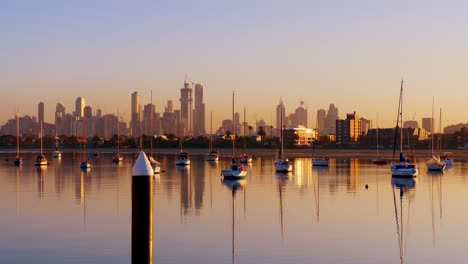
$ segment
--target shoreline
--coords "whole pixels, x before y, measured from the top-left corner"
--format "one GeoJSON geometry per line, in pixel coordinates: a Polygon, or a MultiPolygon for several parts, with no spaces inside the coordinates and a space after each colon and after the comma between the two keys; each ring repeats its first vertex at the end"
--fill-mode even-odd
{"type": "MultiPolygon", "coordinates": [[[[372,159],[377,158],[376,150],[366,149],[320,149],[320,155],[325,155],[334,158],[365,158],[372,159]]],[[[284,154],[291,158],[310,158],[314,157],[314,152],[310,149],[284,149],[284,154]]],[[[277,155],[279,149],[247,149],[245,152],[252,156],[269,156],[273,157],[277,155]]],[[[156,155],[176,155],[181,151],[177,148],[166,149],[159,149],[155,148],[152,152],[156,155]]],[[[454,150],[448,150],[455,159],[468,159],[468,151],[456,149],[454,150]]],[[[94,153],[111,154],[116,153],[116,149],[108,148],[96,148],[94,149],[88,149],[87,153],[90,155],[94,153]]],[[[183,149],[191,155],[208,155],[208,149],[202,148],[187,148],[183,149]]],[[[407,153],[414,153],[418,159],[431,158],[431,150],[415,150],[407,153]]],[[[383,150],[379,150],[379,158],[391,160],[393,155],[393,150],[385,149],[383,150]]],[[[226,148],[216,149],[221,157],[231,157],[232,149],[226,148]]],[[[81,154],[83,150],[79,149],[61,149],[62,154],[72,153],[81,154]]],[[[7,155],[16,154],[16,149],[4,149],[0,150],[0,154],[7,155]]],[[[21,151],[21,154],[35,154],[39,153],[40,149],[28,149],[21,151]]],[[[138,149],[121,149],[119,153],[128,154],[137,153],[138,149]]],[[[243,149],[236,149],[235,154],[236,156],[240,156],[244,153],[243,149]]],[[[46,149],[42,152],[47,155],[55,149],[46,149]]],[[[149,149],[144,149],[145,153],[149,153],[149,149]]]]}

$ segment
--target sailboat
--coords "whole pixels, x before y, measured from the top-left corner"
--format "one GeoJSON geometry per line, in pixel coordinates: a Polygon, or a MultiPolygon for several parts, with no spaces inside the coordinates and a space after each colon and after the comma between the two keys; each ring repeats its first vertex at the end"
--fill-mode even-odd
{"type": "Polygon", "coordinates": [[[176,165],[182,165],[182,166],[186,165],[190,165],[190,159],[188,153],[184,151],[183,150],[182,144],[183,138],[181,138],[180,137],[179,142],[180,151],[177,158],[175,162],[176,165]]]}
{"type": "Polygon", "coordinates": [[[113,163],[118,163],[116,164],[123,162],[123,157],[120,153],[120,122],[119,118],[120,118],[119,114],[117,114],[117,153],[113,155],[112,159],[113,163]]]}
{"type": "Polygon", "coordinates": [[[46,166],[49,164],[47,159],[45,155],[43,153],[43,123],[41,120],[40,125],[40,154],[36,156],[34,163],[35,166],[46,166]]]}
{"type": "Polygon", "coordinates": [[[92,164],[90,162],[89,158],[87,158],[86,151],[87,138],[86,137],[86,121],[87,120],[83,119],[83,137],[82,141],[83,145],[82,156],[83,161],[80,164],[80,168],[83,169],[90,169],[92,168],[92,164]]]}
{"type": "MultiPolygon", "coordinates": [[[[441,161],[439,155],[439,153],[435,154],[434,151],[434,121],[433,123],[434,117],[434,103],[433,101],[432,114],[431,137],[431,158],[426,161],[426,165],[428,170],[431,171],[442,171],[446,168],[446,163],[441,161]]],[[[440,147],[440,137],[439,135],[437,146],[438,151],[440,147]]],[[[439,134],[440,136],[440,131],[439,130],[439,134]]]]}
{"type": "Polygon", "coordinates": [[[318,113],[317,115],[317,140],[316,138],[317,144],[316,148],[317,150],[317,156],[312,158],[312,166],[325,166],[323,167],[329,166],[329,162],[330,160],[328,156],[326,156],[320,155],[320,132],[319,134],[320,129],[318,119],[318,113]]]}
{"type": "Polygon", "coordinates": [[[251,156],[249,156],[246,152],[246,133],[245,129],[247,128],[245,127],[246,121],[246,115],[245,106],[244,109],[244,119],[243,132],[243,136],[244,150],[243,154],[240,158],[240,163],[244,163],[244,164],[248,163],[252,163],[253,160],[251,156]]]}
{"type": "Polygon", "coordinates": [[[275,171],[278,172],[291,172],[293,168],[293,167],[290,163],[288,158],[286,158],[283,152],[283,144],[284,146],[283,139],[283,130],[284,132],[283,123],[283,113],[281,108],[281,117],[280,124],[281,128],[280,131],[280,145],[281,145],[278,157],[275,160],[275,171]]]}
{"type": "Polygon", "coordinates": [[[18,114],[15,114],[16,124],[16,156],[14,161],[14,165],[17,166],[18,166],[22,165],[23,161],[23,158],[21,157],[19,148],[20,146],[19,126],[19,119],[18,114]]]}
{"type": "Polygon", "coordinates": [[[377,117],[377,121],[376,138],[376,149],[377,155],[376,159],[372,160],[373,164],[379,165],[383,165],[387,164],[387,162],[386,160],[379,157],[379,140],[378,135],[379,131],[378,124],[378,114],[377,117]]]}
{"type": "Polygon", "coordinates": [[[150,154],[148,158],[153,169],[154,174],[159,174],[161,171],[161,163],[155,159],[153,157],[153,149],[154,129],[154,121],[153,123],[154,111],[152,101],[152,89],[151,92],[151,107],[150,126],[151,130],[150,145],[150,154]]]}
{"type": "Polygon", "coordinates": [[[393,157],[391,167],[391,172],[392,176],[399,177],[413,177],[418,174],[418,170],[417,165],[406,159],[403,154],[403,122],[402,118],[403,100],[403,81],[402,79],[401,84],[399,100],[397,121],[395,129],[394,145],[393,152],[393,157]],[[397,139],[398,132],[400,132],[400,152],[398,161],[395,160],[396,149],[397,139]]]}
{"type": "Polygon", "coordinates": [[[232,104],[232,128],[233,132],[231,136],[233,137],[232,142],[232,158],[230,163],[227,168],[221,171],[221,175],[226,179],[240,179],[244,178],[247,174],[247,172],[244,165],[238,163],[235,157],[235,144],[234,113],[234,93],[233,91],[232,104]]]}
{"type": "Polygon", "coordinates": [[[209,153],[206,159],[208,161],[217,161],[219,160],[219,156],[217,151],[213,150],[213,146],[212,131],[212,113],[211,111],[210,127],[210,131],[209,148],[209,153]]]}
{"type": "MultiPolygon", "coordinates": [[[[441,161],[446,163],[447,166],[449,166],[453,165],[453,159],[452,155],[454,155],[450,152],[442,152],[442,154],[440,157],[441,161]]],[[[442,124],[442,110],[440,110],[440,118],[439,131],[441,132],[440,135],[440,149],[442,149],[442,136],[443,134],[441,130],[442,124]]]]}

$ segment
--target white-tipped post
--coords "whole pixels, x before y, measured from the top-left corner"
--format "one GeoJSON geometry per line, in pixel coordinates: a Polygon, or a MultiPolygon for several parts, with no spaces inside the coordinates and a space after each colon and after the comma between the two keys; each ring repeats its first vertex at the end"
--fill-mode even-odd
{"type": "Polygon", "coordinates": [[[150,176],[154,175],[154,172],[150,163],[144,151],[140,151],[140,152],[136,161],[132,169],[132,176],[150,176]]]}
{"type": "Polygon", "coordinates": [[[153,228],[152,230],[153,216],[152,210],[153,206],[153,198],[152,194],[153,186],[153,177],[154,173],[146,154],[141,150],[132,170],[132,243],[131,252],[132,264],[148,263],[152,263],[152,250],[153,246],[152,242],[153,228]]]}

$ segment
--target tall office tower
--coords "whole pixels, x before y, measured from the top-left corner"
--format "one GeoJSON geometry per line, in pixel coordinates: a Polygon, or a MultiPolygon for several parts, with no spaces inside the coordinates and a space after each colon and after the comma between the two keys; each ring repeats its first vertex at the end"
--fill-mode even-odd
{"type": "Polygon", "coordinates": [[[326,114],[326,110],[324,109],[318,109],[317,112],[316,129],[318,129],[318,131],[319,135],[323,135],[325,134],[325,130],[326,114]]]}
{"type": "Polygon", "coordinates": [[[39,102],[38,107],[38,120],[39,124],[40,122],[44,122],[44,104],[43,102],[39,102]]]}
{"type": "Polygon", "coordinates": [[[80,117],[78,118],[83,118],[84,114],[85,103],[85,99],[82,97],[78,97],[75,102],[75,116],[80,117]]]}
{"type": "Polygon", "coordinates": [[[154,135],[155,127],[155,105],[153,104],[148,104],[144,106],[143,113],[142,127],[143,131],[142,132],[146,135],[154,135]]]}
{"type": "Polygon", "coordinates": [[[139,136],[140,132],[140,116],[139,118],[140,112],[140,107],[139,96],[138,92],[133,92],[131,95],[131,111],[130,130],[131,128],[130,135],[134,137],[135,137],[139,136]]]}
{"type": "Polygon", "coordinates": [[[172,100],[168,100],[167,102],[167,106],[165,108],[165,113],[173,113],[174,111],[174,101],[172,100]]]}
{"type": "Polygon", "coordinates": [[[237,112],[235,112],[234,115],[234,124],[233,122],[234,128],[234,133],[237,135],[241,135],[240,126],[240,114],[237,112]]]}
{"type": "Polygon", "coordinates": [[[339,118],[338,112],[338,108],[335,107],[334,104],[330,104],[327,115],[325,123],[325,133],[328,134],[332,134],[336,132],[336,120],[340,119],[339,118]]]}
{"type": "Polygon", "coordinates": [[[277,129],[281,129],[281,122],[284,128],[285,125],[286,127],[286,120],[285,107],[281,98],[280,101],[276,108],[276,127],[277,129]]]}
{"type": "Polygon", "coordinates": [[[190,83],[184,82],[184,87],[180,89],[181,94],[180,99],[180,105],[181,103],[180,112],[180,125],[181,135],[183,136],[187,134],[191,134],[191,128],[192,124],[191,120],[192,106],[192,89],[189,84],[190,83]]]}
{"type": "Polygon", "coordinates": [[[59,103],[56,104],[55,117],[55,130],[56,128],[55,134],[57,135],[61,135],[65,134],[64,128],[65,122],[64,124],[65,113],[65,109],[63,105],[59,103]]]}
{"type": "Polygon", "coordinates": [[[86,136],[88,137],[92,136],[97,135],[96,127],[93,116],[92,107],[90,106],[85,106],[83,110],[83,115],[82,119],[86,126],[86,136]]]}
{"type": "Polygon", "coordinates": [[[194,98],[195,102],[194,106],[193,125],[193,131],[195,136],[204,135],[205,133],[205,105],[203,102],[203,84],[195,84],[194,89],[194,98]]]}
{"type": "Polygon", "coordinates": [[[307,109],[303,108],[304,102],[302,101],[301,100],[300,105],[295,111],[294,116],[294,120],[295,118],[293,125],[298,126],[303,125],[301,126],[307,127],[308,124],[307,119],[307,109]]]}
{"type": "Polygon", "coordinates": [[[433,127],[433,118],[422,118],[422,128],[429,132],[431,132],[433,127]]]}

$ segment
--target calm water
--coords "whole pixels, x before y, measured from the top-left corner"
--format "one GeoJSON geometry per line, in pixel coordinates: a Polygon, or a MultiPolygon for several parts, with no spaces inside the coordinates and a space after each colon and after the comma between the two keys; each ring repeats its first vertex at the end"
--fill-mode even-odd
{"type": "MultiPolygon", "coordinates": [[[[245,182],[222,182],[219,171],[227,165],[228,158],[215,163],[207,163],[202,156],[192,156],[192,166],[180,168],[174,165],[175,155],[162,158],[163,173],[154,178],[152,189],[153,198],[153,234],[152,245],[153,263],[401,263],[401,256],[405,263],[464,263],[468,256],[466,245],[468,241],[468,230],[465,225],[468,220],[468,164],[458,160],[443,174],[427,174],[424,163],[420,163],[420,175],[414,180],[392,180],[388,166],[380,167],[371,164],[368,160],[348,159],[333,159],[329,168],[312,168],[310,158],[294,159],[294,172],[290,174],[275,174],[272,158],[255,157],[245,182]]],[[[118,165],[111,163],[111,153],[93,159],[94,168],[88,172],[78,169],[79,160],[73,160],[70,154],[64,154],[61,160],[54,159],[43,171],[32,166],[32,156],[26,156],[24,165],[19,168],[12,166],[12,154],[9,162],[0,162],[0,263],[131,263],[132,241],[132,194],[131,159],[128,155],[123,164],[118,165]]]]}

